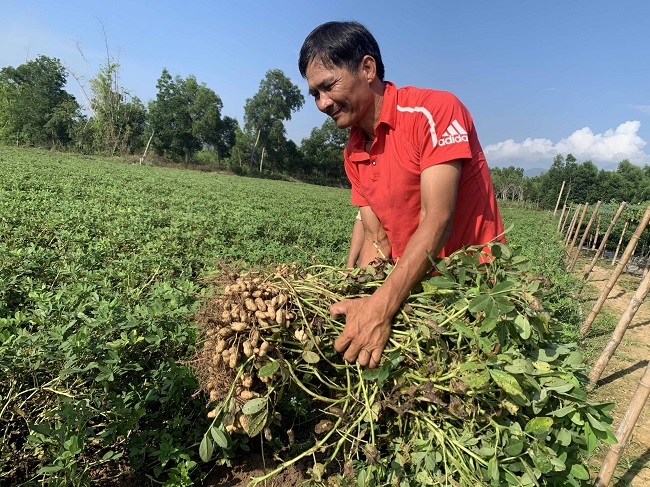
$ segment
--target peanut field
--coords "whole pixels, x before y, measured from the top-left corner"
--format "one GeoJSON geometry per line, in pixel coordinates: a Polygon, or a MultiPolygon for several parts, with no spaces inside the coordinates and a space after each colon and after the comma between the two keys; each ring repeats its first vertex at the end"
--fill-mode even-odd
{"type": "MultiPolygon", "coordinates": [[[[341,267],[347,259],[348,244],[356,211],[349,203],[350,190],[205,172],[137,165],[127,161],[43,151],[0,147],[0,432],[0,484],[93,485],[195,484],[205,477],[215,461],[227,466],[237,451],[259,448],[252,440],[227,438],[208,416],[210,398],[195,367],[205,331],[195,320],[211,291],[210,280],[225,269],[275,270],[279,265],[341,267]],[[206,431],[214,435],[207,443],[206,431]]],[[[577,281],[563,270],[563,250],[552,214],[518,207],[501,206],[509,246],[530,263],[530,272],[544,289],[540,302],[555,324],[553,341],[564,345],[576,341],[579,319],[578,305],[571,297],[577,281]]],[[[499,466],[475,454],[476,466],[484,465],[493,485],[499,485],[499,466]]],[[[608,426],[596,420],[591,428],[590,451],[597,440],[607,440],[608,426]]],[[[587,473],[575,466],[575,485],[580,485],[587,473]]],[[[562,471],[559,461],[533,468],[562,471]]],[[[570,443],[577,440],[558,428],[558,434],[570,443]]],[[[490,372],[498,381],[509,381],[499,372],[490,372]]],[[[509,481],[513,474],[502,473],[501,481],[509,481]]],[[[481,318],[487,313],[475,306],[481,318]]],[[[606,411],[599,407],[590,416],[606,411]]]]}

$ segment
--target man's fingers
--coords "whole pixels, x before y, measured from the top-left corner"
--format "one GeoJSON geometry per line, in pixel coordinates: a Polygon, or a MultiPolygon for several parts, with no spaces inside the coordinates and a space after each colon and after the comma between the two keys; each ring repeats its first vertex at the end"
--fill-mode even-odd
{"type": "Polygon", "coordinates": [[[363,349],[359,348],[359,347],[355,342],[351,342],[347,348],[343,357],[347,362],[352,363],[354,362],[364,354],[363,349]]]}
{"type": "Polygon", "coordinates": [[[330,306],[330,317],[335,318],[343,315],[347,315],[348,311],[348,300],[344,300],[339,302],[335,303],[330,306]]]}
{"type": "Polygon", "coordinates": [[[375,368],[379,365],[381,358],[383,350],[379,348],[378,348],[374,350],[373,350],[368,364],[368,368],[375,368]]]}
{"type": "Polygon", "coordinates": [[[354,337],[349,337],[345,332],[345,328],[343,332],[334,342],[334,347],[337,352],[342,352],[346,350],[352,341],[354,337]]]}

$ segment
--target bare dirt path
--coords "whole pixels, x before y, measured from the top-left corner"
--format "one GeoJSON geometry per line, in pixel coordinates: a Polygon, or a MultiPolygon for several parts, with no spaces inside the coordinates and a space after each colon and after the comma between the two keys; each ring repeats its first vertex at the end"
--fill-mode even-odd
{"type": "MultiPolygon", "coordinates": [[[[643,374],[650,358],[650,297],[639,308],[621,343],[605,370],[596,388],[591,394],[593,401],[613,402],[617,405],[612,412],[614,420],[613,426],[616,431],[643,374]]],[[[611,485],[618,487],[628,486],[637,487],[650,487],[650,400],[645,406],[624,452],[611,485]]],[[[590,366],[599,357],[613,330],[640,284],[641,277],[623,273],[614,286],[599,315],[611,323],[611,327],[591,328],[584,346],[588,352],[588,362],[590,366]]],[[[614,268],[606,264],[594,268],[589,278],[585,294],[588,298],[583,304],[586,318],[612,274],[614,268]]],[[[594,458],[591,467],[594,474],[600,470],[603,453],[594,458]]]]}

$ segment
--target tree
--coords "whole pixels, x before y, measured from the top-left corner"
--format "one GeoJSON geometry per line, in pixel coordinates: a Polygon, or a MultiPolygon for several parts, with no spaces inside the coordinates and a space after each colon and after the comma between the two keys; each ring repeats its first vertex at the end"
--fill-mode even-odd
{"type": "Polygon", "coordinates": [[[64,90],[67,80],[67,72],[58,59],[40,55],[37,59],[25,63],[15,68],[9,66],[0,70],[0,137],[6,141],[30,145],[66,145],[70,143],[75,124],[82,118],[75,97],[64,90]]]}
{"type": "Polygon", "coordinates": [[[203,83],[199,84],[193,74],[184,79],[177,75],[174,79],[164,68],[157,84],[158,91],[156,100],[150,102],[149,109],[151,126],[154,133],[154,146],[157,153],[175,160],[183,159],[188,162],[196,152],[204,148],[216,151],[220,157],[224,157],[230,148],[227,144],[234,139],[234,127],[237,122],[233,119],[221,119],[222,102],[218,95],[203,83]]]}
{"type": "Polygon", "coordinates": [[[106,152],[113,155],[118,151],[124,154],[131,153],[142,148],[144,144],[143,139],[146,121],[146,109],[140,100],[136,97],[132,97],[129,91],[120,86],[119,79],[119,64],[112,62],[108,56],[106,62],[100,69],[96,77],[90,81],[92,96],[90,100],[90,110],[93,116],[85,126],[85,131],[91,133],[90,137],[85,136],[83,140],[90,140],[93,152],[106,152]]]}
{"type": "Polygon", "coordinates": [[[266,157],[268,167],[272,170],[278,166],[286,149],[287,141],[283,121],[291,119],[292,113],[300,109],[304,104],[305,100],[298,87],[292,83],[281,70],[269,70],[264,78],[260,83],[259,91],[251,98],[246,100],[244,120],[244,131],[247,143],[252,144],[248,152],[250,156],[249,168],[251,172],[254,166],[259,167],[259,172],[263,170],[266,157]]]}
{"type": "Polygon", "coordinates": [[[599,190],[596,185],[598,174],[598,169],[592,162],[588,160],[579,165],[576,165],[571,178],[572,189],[572,201],[579,203],[594,203],[600,199],[599,190]]]}
{"type": "Polygon", "coordinates": [[[300,148],[304,159],[304,166],[302,170],[310,173],[310,178],[317,182],[346,183],[346,177],[344,166],[343,152],[349,137],[349,130],[340,130],[332,119],[328,117],[320,128],[313,128],[309,137],[302,140],[300,148]]]}
{"type": "Polygon", "coordinates": [[[506,168],[490,168],[495,193],[499,199],[507,200],[507,199],[523,201],[524,197],[524,191],[525,187],[524,180],[524,168],[517,168],[513,166],[510,166],[506,168]]]}
{"type": "Polygon", "coordinates": [[[631,163],[629,160],[625,159],[620,162],[617,168],[616,173],[620,174],[624,182],[625,187],[625,191],[627,194],[628,199],[626,201],[633,203],[639,203],[641,199],[637,193],[645,176],[643,169],[631,163]]]}

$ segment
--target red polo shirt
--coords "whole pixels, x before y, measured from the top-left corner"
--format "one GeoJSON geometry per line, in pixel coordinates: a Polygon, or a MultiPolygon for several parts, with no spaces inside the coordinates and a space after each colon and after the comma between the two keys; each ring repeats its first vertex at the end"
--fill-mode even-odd
{"type": "Polygon", "coordinates": [[[485,244],[504,231],[488,168],[471,116],[465,106],[452,94],[447,92],[411,87],[396,88],[393,83],[387,81],[379,122],[375,129],[375,138],[369,153],[364,150],[365,134],[358,126],[351,129],[349,142],[344,151],[345,169],[352,186],[352,204],[356,206],[370,206],[379,219],[391,243],[393,257],[400,257],[419,223],[421,198],[420,191],[420,175],[423,170],[434,165],[459,159],[463,162],[451,235],[438,256],[443,257],[466,245],[485,244]]]}

